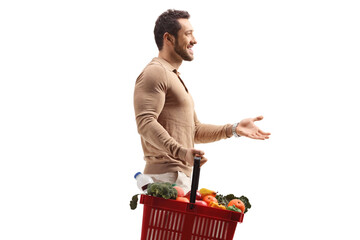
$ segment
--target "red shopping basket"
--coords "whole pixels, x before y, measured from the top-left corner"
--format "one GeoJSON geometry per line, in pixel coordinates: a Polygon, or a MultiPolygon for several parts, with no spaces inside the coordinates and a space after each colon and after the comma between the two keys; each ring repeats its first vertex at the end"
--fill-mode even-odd
{"type": "Polygon", "coordinates": [[[198,185],[200,166],[200,159],[195,157],[190,202],[188,203],[145,195],[141,195],[140,203],[144,205],[143,220],[142,227],[141,240],[232,240],[238,223],[243,221],[244,214],[232,211],[213,208],[194,204],[198,185]]]}

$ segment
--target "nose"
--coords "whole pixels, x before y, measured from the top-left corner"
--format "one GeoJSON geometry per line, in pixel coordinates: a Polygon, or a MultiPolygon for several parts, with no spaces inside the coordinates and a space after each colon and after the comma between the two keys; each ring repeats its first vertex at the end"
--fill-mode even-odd
{"type": "Polygon", "coordinates": [[[193,45],[197,44],[197,42],[194,36],[193,35],[192,43],[193,45]]]}

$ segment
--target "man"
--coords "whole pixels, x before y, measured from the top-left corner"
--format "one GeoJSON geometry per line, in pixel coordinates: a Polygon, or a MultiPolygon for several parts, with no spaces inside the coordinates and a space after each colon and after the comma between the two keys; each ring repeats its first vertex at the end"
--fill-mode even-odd
{"type": "Polygon", "coordinates": [[[159,16],[156,22],[154,30],[155,40],[160,54],[148,64],[136,80],[134,95],[134,105],[138,131],[140,135],[146,163],[144,173],[150,175],[155,181],[176,183],[186,192],[190,190],[191,183],[190,179],[194,155],[201,156],[201,166],[208,160],[204,156],[204,152],[194,148],[194,143],[208,143],[235,136],[244,136],[255,139],[268,139],[270,134],[260,130],[253,122],[262,120],[262,116],[254,118],[245,119],[238,123],[220,126],[203,124],[199,121],[194,110],[194,104],[191,96],[184,82],[180,77],[178,70],[183,61],[192,61],[194,57],[193,47],[197,42],[193,34],[193,29],[189,21],[190,16],[187,11],[169,10],[159,16]]]}

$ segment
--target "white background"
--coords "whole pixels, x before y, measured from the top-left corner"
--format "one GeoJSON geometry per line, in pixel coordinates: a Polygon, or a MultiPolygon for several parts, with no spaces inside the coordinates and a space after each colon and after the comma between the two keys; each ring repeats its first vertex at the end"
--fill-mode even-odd
{"type": "Polygon", "coordinates": [[[222,124],[235,122],[247,117],[265,116],[258,126],[273,135],[266,141],[234,138],[196,147],[204,150],[209,161],[202,169],[200,185],[220,192],[248,196],[253,206],[246,215],[243,224],[238,225],[234,239],[360,239],[359,226],[360,203],[359,188],[360,176],[358,172],[360,126],[358,83],[360,79],[360,8],[356,1],[307,1],[203,1],[85,1],[74,0],[70,1],[1,1],[0,9],[0,240],[17,239],[140,239],[142,206],[132,212],[128,206],[131,196],[139,192],[133,179],[134,172],[143,170],[144,162],[134,117],[132,98],[135,79],[144,67],[157,53],[152,31],[156,17],[169,8],[188,10],[198,43],[194,48],[195,61],[183,63],[180,69],[182,77],[193,96],[199,119],[205,123],[222,124]]]}

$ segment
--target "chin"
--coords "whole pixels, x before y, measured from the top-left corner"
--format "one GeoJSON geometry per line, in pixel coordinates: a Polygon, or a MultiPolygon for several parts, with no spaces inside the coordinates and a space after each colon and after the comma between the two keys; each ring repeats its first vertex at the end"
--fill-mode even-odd
{"type": "Polygon", "coordinates": [[[194,58],[194,56],[193,56],[187,55],[189,56],[183,57],[184,62],[185,61],[192,61],[194,58]]]}

